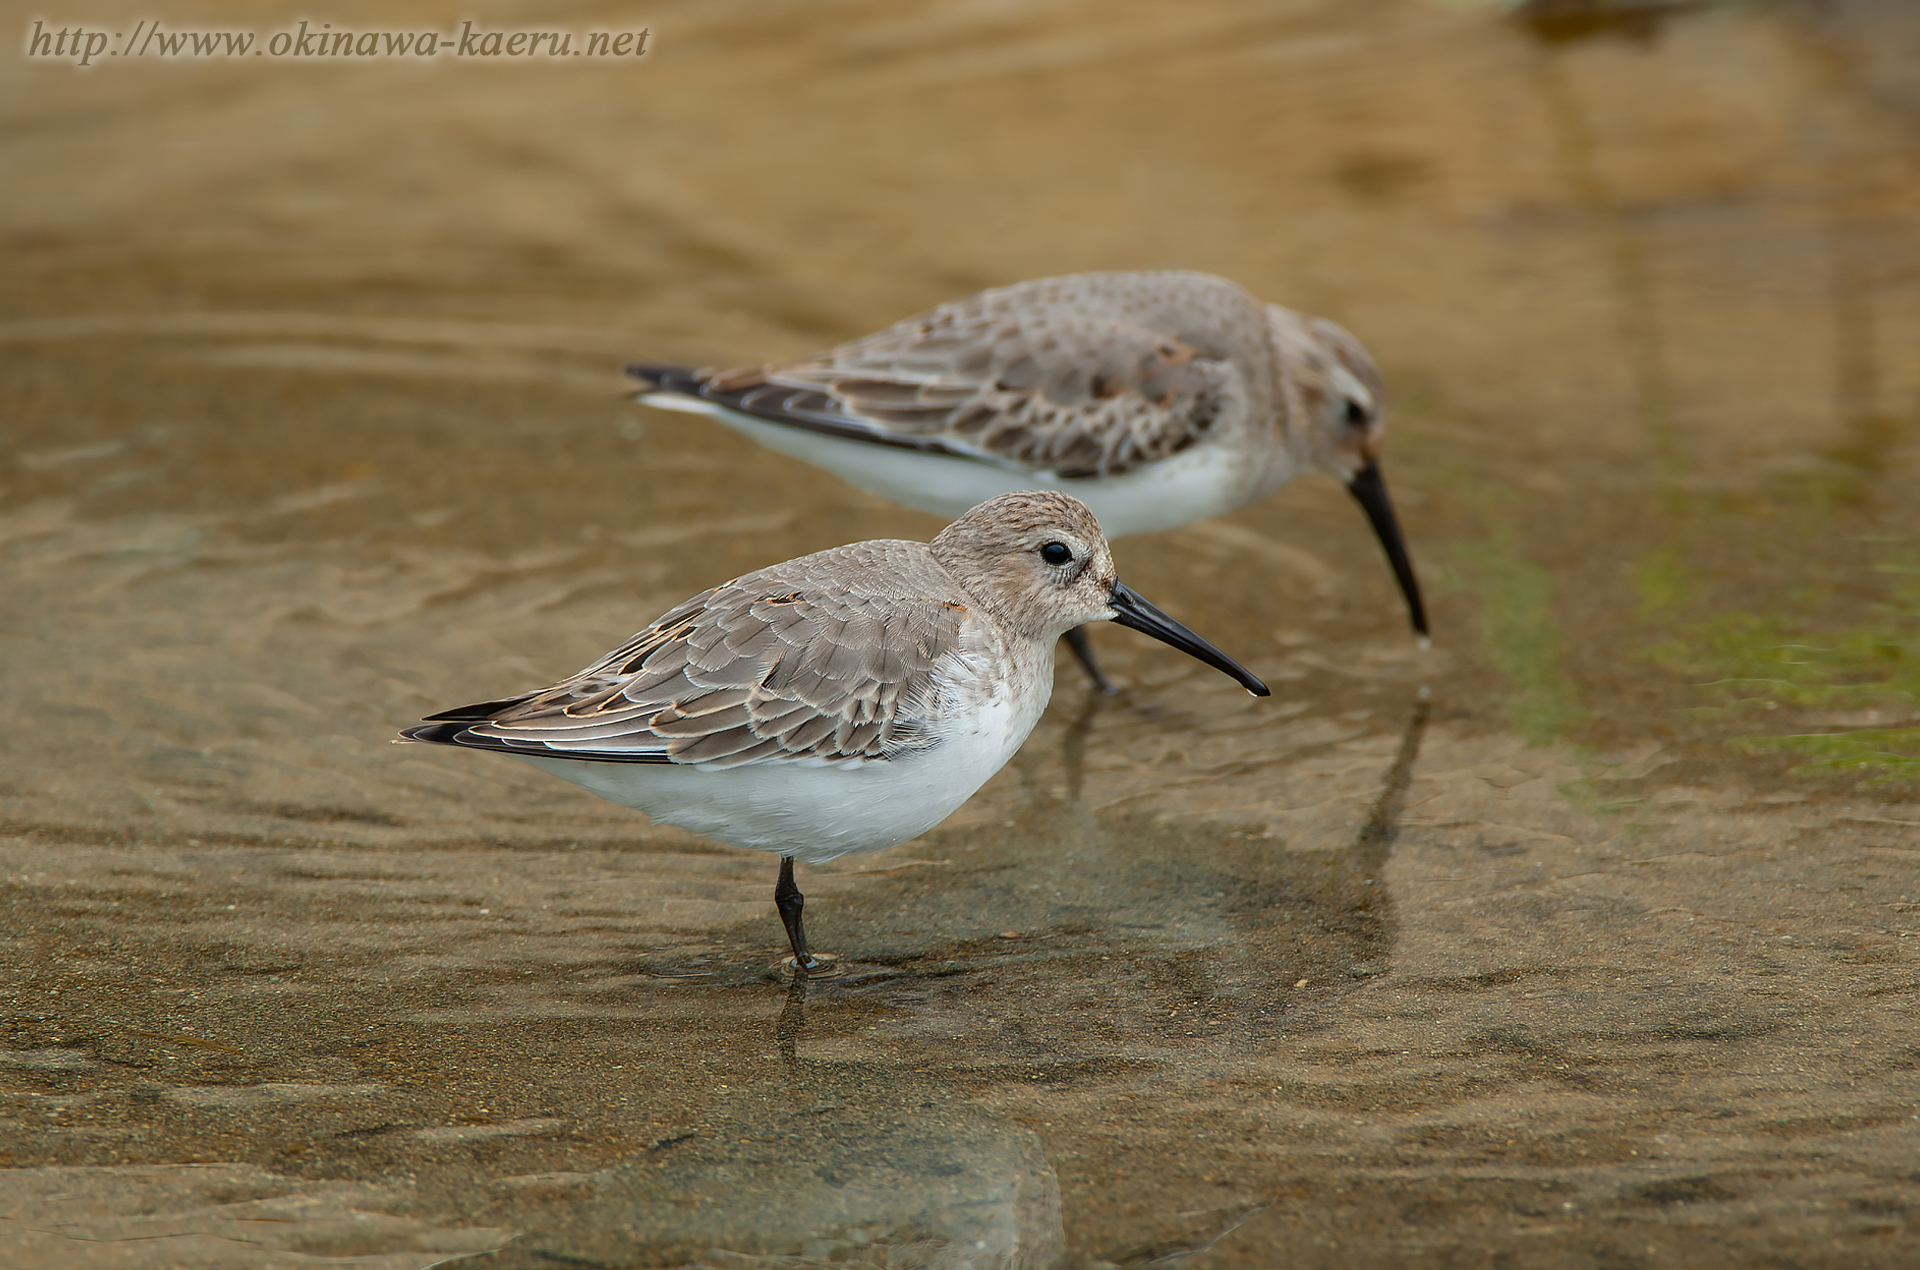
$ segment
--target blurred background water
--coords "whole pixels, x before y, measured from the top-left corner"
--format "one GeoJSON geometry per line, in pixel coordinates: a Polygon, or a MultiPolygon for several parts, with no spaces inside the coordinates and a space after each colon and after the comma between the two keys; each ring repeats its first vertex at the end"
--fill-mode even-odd
{"type": "MultiPolygon", "coordinates": [[[[17,56],[0,82],[0,367],[0,746],[6,1000],[0,1004],[0,1261],[23,1266],[632,1266],[1911,1265],[1920,1255],[1920,918],[1920,222],[1920,9],[1899,0],[1749,3],[1216,0],[1207,4],[663,0],[645,7],[340,5],[319,16],[190,5],[158,15],[170,29],[423,29],[650,30],[649,54],[629,61],[106,59],[89,68],[17,56]],[[814,938],[859,968],[797,995],[775,977],[770,859],[713,846],[492,756],[391,749],[388,737],[429,710],[550,682],[716,579],[847,540],[936,533],[939,520],[890,506],[721,430],[621,400],[623,359],[736,365],[809,352],[983,287],[1081,269],[1200,268],[1349,327],[1378,356],[1390,388],[1387,472],[1434,607],[1435,647],[1417,650],[1377,547],[1337,484],[1309,478],[1227,518],[1117,545],[1123,577],[1276,685],[1268,702],[1126,631],[1094,634],[1126,696],[1092,699],[1069,662],[1035,738],[971,804],[923,840],[810,872],[814,938]]],[[[148,10],[12,15],[131,32],[148,10]]]]}

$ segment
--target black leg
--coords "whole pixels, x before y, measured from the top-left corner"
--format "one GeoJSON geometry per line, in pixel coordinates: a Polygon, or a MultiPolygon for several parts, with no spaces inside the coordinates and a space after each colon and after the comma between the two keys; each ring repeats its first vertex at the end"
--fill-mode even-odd
{"type": "Polygon", "coordinates": [[[776,1041],[780,1056],[790,1064],[797,1061],[797,1040],[804,1028],[806,1020],[805,1007],[809,978],[806,973],[797,970],[788,990],[787,999],[776,1029],[776,1041]]]}
{"type": "Polygon", "coordinates": [[[1066,633],[1065,638],[1071,650],[1091,676],[1097,690],[1104,694],[1115,694],[1117,690],[1100,667],[1094,655],[1084,627],[1074,627],[1066,633]]]}
{"type": "Polygon", "coordinates": [[[786,930],[795,959],[796,974],[802,974],[820,964],[809,953],[804,932],[802,916],[804,897],[794,880],[792,857],[783,857],[774,896],[776,904],[786,930]]]}

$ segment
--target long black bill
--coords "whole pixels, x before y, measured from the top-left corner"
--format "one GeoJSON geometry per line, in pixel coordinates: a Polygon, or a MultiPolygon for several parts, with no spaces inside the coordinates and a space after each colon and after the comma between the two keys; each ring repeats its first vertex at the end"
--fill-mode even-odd
{"type": "Polygon", "coordinates": [[[1414,630],[1423,637],[1428,635],[1428,625],[1418,584],[1378,463],[1369,461],[1349,482],[1349,490],[1364,509],[1371,525],[1383,548],[1405,598],[1414,630]]]}
{"type": "Polygon", "coordinates": [[[1256,696],[1269,696],[1270,692],[1266,685],[1218,649],[1116,580],[1109,600],[1116,616],[1112,620],[1117,624],[1141,631],[1227,674],[1256,696]]]}

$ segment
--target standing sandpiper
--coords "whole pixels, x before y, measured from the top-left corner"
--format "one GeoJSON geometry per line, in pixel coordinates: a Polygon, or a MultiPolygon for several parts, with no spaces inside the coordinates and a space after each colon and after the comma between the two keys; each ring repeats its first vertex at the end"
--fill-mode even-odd
{"type": "Polygon", "coordinates": [[[1054,644],[1065,632],[1085,623],[1110,620],[1140,630],[1225,672],[1257,696],[1269,691],[1254,675],[1118,582],[1107,542],[1088,507],[1064,493],[1030,492],[994,497],[961,517],[928,543],[886,540],[861,542],[788,561],[729,581],[683,602],[588,668],[544,689],[447,711],[403,731],[402,738],[512,754],[621,805],[730,844],[782,855],[775,897],[799,972],[813,969],[792,865],[892,847],[936,826],[1004,765],[1031,733],[1051,695],[1054,644]]]}

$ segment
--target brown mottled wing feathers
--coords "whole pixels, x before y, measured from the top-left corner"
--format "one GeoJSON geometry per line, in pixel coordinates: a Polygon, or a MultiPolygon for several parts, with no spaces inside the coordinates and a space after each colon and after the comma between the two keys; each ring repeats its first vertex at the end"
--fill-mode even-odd
{"type": "Polygon", "coordinates": [[[631,368],[666,390],[688,393],[761,418],[896,446],[950,453],[1074,478],[1119,474],[1177,453],[1206,435],[1225,411],[1246,404],[1249,376],[1265,370],[1272,355],[1257,339],[1266,326],[1257,301],[1233,284],[1205,274],[1080,274],[993,290],[949,304],[808,360],[731,371],[691,373],[664,367],[631,368]]]}
{"type": "Polygon", "coordinates": [[[736,580],[687,600],[597,662],[560,683],[524,697],[445,713],[435,718],[466,723],[408,730],[411,736],[509,752],[606,761],[736,764],[768,759],[837,761],[884,758],[931,743],[918,720],[940,691],[932,673],[935,663],[958,644],[966,610],[948,600],[952,585],[921,543],[868,542],[792,561],[736,580]],[[835,568],[848,563],[880,568],[835,568]]]}

